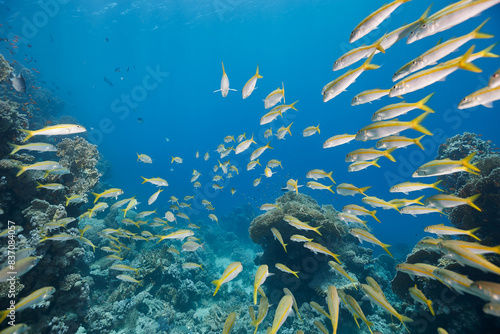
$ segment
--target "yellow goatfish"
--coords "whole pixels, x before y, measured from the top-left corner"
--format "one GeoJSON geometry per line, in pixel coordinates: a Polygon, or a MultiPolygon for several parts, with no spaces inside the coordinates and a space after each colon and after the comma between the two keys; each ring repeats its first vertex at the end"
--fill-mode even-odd
{"type": "Polygon", "coordinates": [[[61,124],[57,125],[48,126],[38,130],[33,130],[17,129],[27,135],[23,140],[23,143],[29,139],[34,136],[43,135],[43,136],[64,135],[75,134],[77,133],[86,132],[86,130],[83,126],[71,124],[61,124]]]}
{"type": "Polygon", "coordinates": [[[329,148],[341,145],[347,143],[355,139],[355,135],[351,135],[346,133],[347,134],[336,135],[326,140],[323,145],[323,148],[329,148]]]}
{"type": "Polygon", "coordinates": [[[322,88],[322,92],[323,98],[323,102],[326,102],[332,99],[344,91],[366,70],[371,70],[376,69],[380,67],[379,65],[371,64],[373,57],[374,53],[372,53],[368,59],[359,67],[355,69],[350,70],[336,79],[330,82],[322,88]]]}
{"type": "Polygon", "coordinates": [[[22,166],[18,165],[14,166],[19,169],[19,171],[16,175],[16,178],[17,177],[24,173],[25,171],[30,170],[43,170],[47,171],[48,170],[52,170],[62,168],[64,167],[58,163],[60,162],[50,161],[41,161],[43,162],[39,162],[29,165],[22,166]]]}
{"type": "MultiPolygon", "coordinates": [[[[50,299],[56,290],[53,286],[49,286],[37,290],[32,293],[26,297],[20,299],[15,305],[15,311],[16,313],[31,307],[32,306],[37,305],[46,300],[50,299]]],[[[4,321],[4,320],[11,310],[0,311],[0,323],[4,321]]]]}
{"type": "Polygon", "coordinates": [[[310,306],[319,313],[323,315],[329,319],[331,319],[330,315],[318,304],[315,302],[309,302],[310,306]]]}
{"type": "Polygon", "coordinates": [[[336,188],[337,194],[339,194],[343,196],[347,196],[351,195],[353,196],[359,193],[365,196],[366,196],[365,191],[371,188],[371,186],[370,186],[359,188],[351,184],[343,183],[339,184],[336,188]]]}
{"type": "Polygon", "coordinates": [[[409,318],[398,313],[386,299],[386,298],[376,291],[370,286],[365,284],[361,284],[361,289],[370,300],[371,301],[379,306],[387,312],[396,317],[401,322],[408,332],[409,332],[404,322],[412,322],[413,320],[409,318]]]}
{"type": "Polygon", "coordinates": [[[214,296],[215,296],[222,284],[226,283],[232,280],[243,270],[241,262],[233,262],[226,268],[221,277],[219,280],[215,280],[210,283],[214,284],[216,287],[215,291],[213,295],[214,296]]]}
{"type": "Polygon", "coordinates": [[[298,271],[293,271],[285,265],[280,263],[276,263],[275,266],[278,269],[283,272],[293,274],[296,278],[300,278],[299,277],[297,274],[300,272],[298,271]]]}
{"type": "Polygon", "coordinates": [[[123,190],[116,188],[111,188],[99,194],[97,193],[92,193],[95,197],[94,203],[96,203],[101,197],[106,198],[114,197],[116,200],[118,197],[118,196],[124,193],[123,190]]]}
{"type": "Polygon", "coordinates": [[[181,241],[190,236],[194,236],[194,232],[192,230],[182,229],[175,232],[169,234],[165,236],[160,236],[159,235],[160,239],[157,243],[158,243],[166,239],[178,240],[182,240],[181,241]]]}
{"type": "Polygon", "coordinates": [[[412,175],[412,177],[428,177],[432,176],[445,175],[463,171],[479,175],[475,172],[481,172],[475,165],[470,163],[477,152],[473,152],[463,159],[459,160],[453,160],[446,158],[447,159],[434,160],[426,163],[419,167],[412,175]]]}
{"type": "Polygon", "coordinates": [[[416,138],[408,138],[404,136],[397,136],[393,135],[395,136],[391,136],[383,138],[378,141],[375,146],[378,149],[386,149],[394,147],[403,148],[408,146],[414,144],[423,150],[425,150],[424,146],[422,145],[421,140],[426,135],[416,138]]]}
{"type": "Polygon", "coordinates": [[[286,248],[287,244],[285,244],[282,237],[280,233],[277,229],[273,227],[272,229],[271,227],[271,231],[275,239],[276,239],[280,242],[283,247],[285,251],[286,252],[287,252],[286,248]]]}
{"type": "Polygon", "coordinates": [[[388,95],[390,91],[390,89],[384,89],[376,88],[378,89],[367,90],[360,93],[353,98],[350,105],[354,106],[366,103],[370,103],[373,101],[378,100],[382,97],[388,95]]]}
{"type": "Polygon", "coordinates": [[[323,178],[329,178],[334,184],[336,183],[332,177],[332,173],[334,172],[330,172],[328,173],[323,170],[319,169],[312,169],[314,170],[310,170],[306,175],[306,178],[311,178],[315,180],[317,180],[323,178]]]}
{"type": "Polygon", "coordinates": [[[398,206],[399,208],[399,205],[394,203],[389,202],[379,198],[372,196],[364,196],[366,197],[362,198],[362,202],[369,205],[373,207],[380,207],[384,209],[394,209],[399,212],[398,206]]]}
{"type": "Polygon", "coordinates": [[[438,279],[434,274],[434,270],[438,269],[438,267],[422,263],[417,263],[413,264],[407,263],[401,263],[396,266],[396,270],[408,274],[413,281],[416,276],[425,277],[433,279],[438,279]]]}
{"type": "Polygon", "coordinates": [[[224,68],[223,62],[222,61],[222,65],[223,75],[221,81],[221,85],[219,90],[214,91],[214,93],[220,91],[223,97],[226,97],[228,94],[229,90],[236,91],[235,89],[231,89],[229,84],[229,80],[224,68]]]}
{"type": "Polygon", "coordinates": [[[345,162],[366,161],[375,159],[384,156],[390,160],[394,162],[396,161],[394,157],[390,154],[396,149],[396,146],[385,151],[380,151],[373,148],[363,149],[358,149],[351,152],[346,155],[345,162]]]}
{"type": "Polygon", "coordinates": [[[417,288],[417,285],[414,286],[409,288],[410,295],[415,301],[424,305],[428,307],[432,315],[435,316],[435,313],[432,306],[432,301],[428,299],[427,298],[423,293],[422,291],[417,288]]]}
{"type": "Polygon", "coordinates": [[[401,115],[404,115],[410,111],[415,109],[419,109],[424,111],[434,113],[434,111],[426,105],[426,104],[435,93],[430,94],[421,100],[417,102],[412,103],[402,102],[395,104],[388,105],[376,111],[372,116],[371,121],[381,121],[390,119],[395,118],[401,115]]]}
{"type": "Polygon", "coordinates": [[[411,0],[396,0],[392,2],[383,6],[371,14],[359,23],[354,30],[350,34],[349,42],[352,43],[361,38],[373,30],[377,28],[379,24],[389,17],[399,6],[406,2],[411,0]]]}
{"type": "Polygon", "coordinates": [[[242,90],[242,98],[245,99],[250,96],[255,88],[255,87],[257,80],[257,79],[264,78],[260,75],[259,74],[259,68],[257,64],[257,67],[256,74],[251,77],[244,86],[242,90]]]}
{"type": "Polygon", "coordinates": [[[349,233],[357,238],[360,242],[361,244],[364,240],[370,243],[378,245],[384,249],[391,257],[393,257],[391,253],[389,252],[388,247],[390,247],[390,245],[382,243],[373,235],[367,231],[360,229],[354,228],[349,230],[349,233]]]}
{"type": "Polygon", "coordinates": [[[339,298],[336,287],[332,285],[329,285],[327,291],[327,295],[326,299],[329,311],[331,321],[333,330],[331,333],[336,334],[338,325],[339,309],[339,298]]]}
{"type": "Polygon", "coordinates": [[[329,261],[328,263],[333,270],[334,268],[334,270],[348,279],[352,282],[354,288],[357,290],[356,283],[353,279],[353,278],[349,276],[349,275],[342,266],[337,263],[333,261],[329,261]]]}
{"type": "Polygon", "coordinates": [[[486,273],[490,272],[495,274],[500,275],[500,267],[496,266],[483,257],[482,255],[474,253],[464,248],[450,244],[440,243],[439,246],[440,251],[446,254],[445,257],[450,258],[458,262],[458,263],[476,268],[486,273]]]}
{"type": "Polygon", "coordinates": [[[321,226],[315,227],[310,226],[307,222],[302,222],[298,219],[294,217],[289,215],[285,215],[283,219],[292,226],[300,230],[313,231],[317,233],[321,236],[321,233],[318,231],[321,226]]]}
{"type": "Polygon", "coordinates": [[[275,105],[283,99],[284,104],[285,102],[285,98],[284,94],[285,94],[284,88],[284,84],[282,82],[282,88],[278,88],[273,91],[264,99],[265,109],[268,109],[275,106],[275,105]]]}
{"type": "Polygon", "coordinates": [[[250,324],[255,327],[255,329],[254,334],[258,331],[258,327],[263,321],[266,317],[268,313],[269,307],[268,297],[263,296],[260,300],[257,317],[253,320],[250,324]]]}
{"type": "Polygon", "coordinates": [[[338,260],[338,255],[333,253],[325,247],[320,244],[313,242],[306,242],[305,244],[304,242],[304,247],[310,250],[315,253],[315,254],[320,253],[331,256],[339,263],[341,263],[339,259],[338,260]]]}
{"type": "Polygon", "coordinates": [[[380,223],[380,220],[375,216],[376,212],[376,210],[370,211],[367,209],[361,206],[353,204],[351,204],[343,207],[342,212],[350,214],[357,216],[365,216],[369,215],[373,217],[374,219],[380,223]]]}
{"type": "Polygon", "coordinates": [[[261,265],[257,270],[256,275],[255,273],[254,288],[254,295],[253,293],[254,305],[258,304],[257,303],[257,291],[260,286],[265,282],[266,278],[274,274],[268,272],[268,266],[266,265],[261,265]]]}
{"type": "Polygon", "coordinates": [[[312,323],[324,334],[329,334],[329,333],[325,326],[320,322],[316,320],[312,323]]]}
{"type": "Polygon", "coordinates": [[[441,64],[429,69],[418,72],[402,80],[393,86],[389,94],[389,97],[400,96],[426,87],[438,81],[443,80],[449,75],[458,69],[462,69],[477,73],[481,72],[481,69],[467,61],[472,53],[474,46],[472,46],[461,58],[448,64],[441,64]]]}
{"type": "Polygon", "coordinates": [[[228,316],[224,324],[223,330],[222,334],[228,334],[230,333],[233,326],[236,318],[236,314],[235,312],[231,312],[228,316]]]}
{"type": "Polygon", "coordinates": [[[279,329],[284,323],[290,314],[292,310],[293,302],[293,298],[288,295],[284,295],[280,301],[276,310],[273,322],[272,327],[268,329],[267,334],[276,334],[279,329]]]}
{"type": "Polygon", "coordinates": [[[397,134],[403,131],[408,129],[412,129],[423,133],[429,135],[433,135],[432,133],[420,124],[431,112],[427,111],[411,121],[403,122],[396,119],[394,120],[380,121],[372,123],[364,127],[357,132],[355,139],[359,141],[364,141],[378,139],[386,137],[397,134]]]}
{"type": "Polygon", "coordinates": [[[442,181],[443,180],[440,180],[436,182],[431,184],[426,184],[419,182],[405,182],[392,186],[389,191],[392,193],[396,193],[401,192],[407,195],[411,192],[426,189],[432,188],[442,192],[443,190],[437,187],[442,181]]]}
{"type": "Polygon", "coordinates": [[[437,236],[448,235],[467,235],[474,238],[479,241],[482,241],[478,237],[473,234],[475,232],[480,229],[480,227],[469,230],[465,230],[459,229],[454,227],[446,226],[443,224],[437,224],[439,225],[434,225],[428,226],[424,228],[424,231],[428,233],[433,233],[439,235],[437,236]]]}
{"type": "Polygon", "coordinates": [[[300,321],[303,323],[303,321],[300,315],[297,302],[292,293],[288,288],[283,288],[283,292],[287,295],[291,296],[293,300],[293,307],[298,316],[300,321]]]}

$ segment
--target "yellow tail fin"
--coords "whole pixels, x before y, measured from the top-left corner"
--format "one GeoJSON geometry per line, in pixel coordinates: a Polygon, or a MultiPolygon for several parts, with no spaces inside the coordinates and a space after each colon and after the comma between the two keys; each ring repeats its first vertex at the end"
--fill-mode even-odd
{"type": "Polygon", "coordinates": [[[297,111],[297,109],[295,107],[295,105],[299,100],[295,101],[294,103],[290,104],[290,108],[296,110],[297,111]]]}
{"type": "Polygon", "coordinates": [[[215,280],[210,283],[214,284],[216,287],[215,291],[213,295],[214,296],[215,296],[219,289],[221,285],[220,282],[220,280],[215,280]]]}
{"type": "Polygon", "coordinates": [[[24,142],[30,139],[33,135],[34,131],[27,130],[23,129],[17,129],[20,131],[26,134],[26,136],[23,140],[23,142],[24,142]]]}
{"type": "Polygon", "coordinates": [[[443,181],[441,180],[440,180],[436,182],[432,184],[431,183],[431,187],[439,191],[443,192],[444,191],[436,186],[438,185],[443,181]]]}
{"type": "Polygon", "coordinates": [[[95,197],[95,199],[93,203],[96,203],[99,198],[100,198],[100,194],[94,193],[92,191],[92,193],[95,197]]]}
{"type": "Polygon", "coordinates": [[[332,177],[332,175],[333,171],[327,174],[327,175],[331,181],[335,184],[336,184],[336,183],[332,177]]]}
{"type": "Polygon", "coordinates": [[[398,148],[396,147],[392,147],[394,148],[391,148],[383,152],[385,157],[386,157],[390,160],[394,162],[396,162],[395,158],[392,156],[392,152],[398,148]]]}
{"type": "Polygon", "coordinates": [[[468,235],[474,238],[479,241],[481,241],[480,237],[479,239],[476,235],[472,234],[481,228],[479,227],[472,229],[468,231],[468,235]]]}
{"type": "Polygon", "coordinates": [[[416,145],[423,150],[425,150],[424,146],[421,143],[421,139],[426,135],[421,135],[423,136],[414,139],[414,141],[415,145],[416,145]]]}
{"type": "Polygon", "coordinates": [[[373,51],[372,53],[367,60],[363,63],[362,68],[365,70],[369,70],[378,69],[380,67],[379,65],[371,64],[371,62],[375,53],[373,51]]]}
{"type": "Polygon", "coordinates": [[[382,167],[377,163],[379,159],[380,158],[375,159],[373,162],[373,166],[375,166],[379,168],[382,167]]]}
{"type": "Polygon", "coordinates": [[[384,250],[392,257],[393,257],[393,256],[388,249],[388,248],[392,246],[387,244],[383,244],[381,245],[384,250]]]}
{"type": "Polygon", "coordinates": [[[366,186],[368,187],[359,188],[358,191],[362,194],[366,196],[366,194],[364,192],[367,190],[371,188],[371,186],[366,186]]]}
{"type": "Polygon", "coordinates": [[[467,168],[477,172],[481,172],[475,165],[470,163],[470,162],[474,157],[476,154],[476,152],[473,152],[466,157],[467,158],[462,159],[462,165],[467,168]]]}
{"type": "Polygon", "coordinates": [[[500,56],[490,52],[498,43],[496,43],[479,52],[480,56],[486,58],[497,58],[500,56]]]}
{"type": "Polygon", "coordinates": [[[423,98],[423,99],[416,103],[419,109],[426,111],[428,111],[432,113],[434,113],[434,111],[432,109],[425,105],[435,93],[432,93],[427,96],[423,98]]]}
{"type": "Polygon", "coordinates": [[[474,204],[474,201],[482,194],[477,194],[472,196],[471,196],[467,198],[466,199],[467,204],[472,207],[481,212],[482,210],[474,204]]]}
{"type": "Polygon", "coordinates": [[[16,177],[18,177],[26,171],[25,167],[23,166],[18,166],[16,165],[15,167],[20,169],[18,173],[17,172],[16,177]]]}
{"type": "Polygon", "coordinates": [[[423,206],[424,206],[424,203],[420,202],[425,196],[424,194],[423,196],[419,197],[416,199],[414,201],[415,204],[419,204],[423,206]]]}
{"type": "Polygon", "coordinates": [[[474,45],[473,44],[468,50],[461,58],[458,62],[458,67],[465,70],[473,72],[478,73],[482,72],[482,70],[473,64],[468,62],[467,62],[474,49],[474,45]]]}
{"type": "Polygon", "coordinates": [[[494,36],[494,35],[483,33],[480,32],[480,30],[489,20],[489,18],[488,18],[473,31],[471,33],[474,39],[484,39],[493,38],[494,36]]]}
{"type": "Polygon", "coordinates": [[[413,120],[408,123],[410,123],[410,127],[415,130],[431,136],[433,135],[432,133],[420,124],[431,112],[432,111],[427,111],[425,112],[413,120]]]}
{"type": "Polygon", "coordinates": [[[255,73],[256,78],[263,78],[263,76],[259,75],[259,65],[257,65],[256,75],[255,73]]]}
{"type": "Polygon", "coordinates": [[[11,155],[14,154],[19,151],[20,147],[19,149],[19,145],[16,145],[12,143],[8,143],[8,145],[12,147],[13,149],[11,153],[10,153],[11,155]]]}
{"type": "Polygon", "coordinates": [[[375,216],[376,212],[376,210],[372,211],[371,210],[370,214],[374,219],[380,223],[382,222],[375,216]]]}
{"type": "Polygon", "coordinates": [[[427,303],[429,309],[432,315],[435,316],[435,313],[432,306],[432,301],[428,300],[427,303]]]}

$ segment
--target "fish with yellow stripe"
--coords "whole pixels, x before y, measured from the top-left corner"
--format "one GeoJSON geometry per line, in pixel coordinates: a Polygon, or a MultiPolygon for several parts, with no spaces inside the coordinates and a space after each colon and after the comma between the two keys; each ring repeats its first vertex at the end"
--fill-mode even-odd
{"type": "Polygon", "coordinates": [[[215,285],[216,287],[215,291],[213,295],[214,297],[222,285],[232,280],[238,276],[238,275],[243,269],[241,262],[233,262],[225,269],[220,279],[212,281],[211,283],[215,285]]]}
{"type": "Polygon", "coordinates": [[[83,126],[79,125],[71,124],[60,124],[56,125],[48,126],[38,130],[33,130],[17,129],[27,135],[23,140],[23,143],[29,139],[34,136],[38,136],[41,135],[45,136],[62,135],[66,135],[79,133],[86,132],[86,130],[83,126]]]}

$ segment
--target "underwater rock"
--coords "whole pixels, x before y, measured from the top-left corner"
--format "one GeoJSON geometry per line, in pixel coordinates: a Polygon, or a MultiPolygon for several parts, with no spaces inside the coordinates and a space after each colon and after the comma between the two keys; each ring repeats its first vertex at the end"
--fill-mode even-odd
{"type": "Polygon", "coordinates": [[[9,81],[10,75],[13,70],[2,54],[0,54],[0,82],[5,81],[9,81]]]}
{"type": "Polygon", "coordinates": [[[57,146],[57,154],[60,158],[59,163],[64,167],[69,168],[70,174],[64,175],[59,179],[68,184],[65,194],[68,197],[75,195],[82,195],[91,190],[98,182],[100,177],[100,173],[96,167],[99,159],[99,154],[96,145],[91,144],[81,137],[77,136],[72,139],[68,138],[64,138],[57,146]]]}
{"type": "Polygon", "coordinates": [[[459,228],[467,230],[478,227],[482,227],[476,234],[482,239],[483,243],[492,246],[497,245],[500,241],[500,155],[493,152],[491,141],[484,141],[474,134],[466,132],[462,135],[457,135],[449,139],[439,147],[437,159],[449,158],[455,160],[462,159],[473,152],[477,152],[472,162],[481,170],[480,175],[463,172],[438,177],[438,180],[442,180],[441,184],[448,192],[464,198],[480,193],[481,195],[474,203],[483,210],[480,212],[467,205],[458,206],[450,210],[449,217],[451,223],[459,228]]]}
{"type": "Polygon", "coordinates": [[[22,213],[27,221],[29,222],[31,228],[40,227],[52,220],[56,220],[58,219],[65,218],[67,215],[65,208],[62,204],[56,205],[50,205],[47,201],[39,199],[34,199],[29,207],[22,211],[22,213]]]}
{"type": "MultiPolygon", "coordinates": [[[[330,205],[320,207],[317,202],[307,195],[289,192],[276,200],[276,204],[281,208],[269,211],[257,217],[252,221],[249,231],[251,239],[262,247],[263,251],[255,260],[256,265],[267,264],[269,268],[275,275],[268,278],[264,289],[271,303],[277,303],[281,297],[283,287],[290,288],[300,306],[304,302],[316,301],[320,300],[318,293],[325,291],[328,284],[334,284],[338,287],[352,288],[352,283],[347,279],[330,271],[329,261],[334,260],[331,256],[316,254],[304,247],[304,243],[290,241],[290,235],[298,234],[311,238],[316,242],[327,248],[338,256],[345,270],[354,277],[363,277],[371,274],[372,270],[366,265],[377,262],[372,256],[372,250],[359,246],[359,242],[347,232],[347,225],[340,221],[337,217],[338,212],[330,205]],[[291,215],[303,222],[307,222],[313,227],[320,227],[321,236],[313,231],[300,231],[283,220],[284,215],[291,215]],[[274,268],[276,263],[282,263],[292,270],[298,272],[299,278],[274,268]],[[286,253],[279,241],[275,239],[270,229],[274,227],[280,232],[285,244],[287,244],[286,253]]],[[[379,265],[377,270],[384,270],[379,265]]]]}

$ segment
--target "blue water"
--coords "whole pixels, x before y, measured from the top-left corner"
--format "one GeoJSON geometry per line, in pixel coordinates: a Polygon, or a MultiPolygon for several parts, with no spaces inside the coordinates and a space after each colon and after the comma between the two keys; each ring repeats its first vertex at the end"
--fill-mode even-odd
{"type": "MultiPolygon", "coordinates": [[[[345,182],[361,187],[373,186],[367,193],[387,200],[402,195],[388,193],[389,186],[412,179],[407,172],[434,158],[438,146],[447,138],[465,131],[478,133],[498,144],[498,107],[491,109],[480,107],[458,112],[456,107],[460,99],[483,86],[488,78],[500,65],[500,59],[480,59],[474,63],[484,71],[480,74],[461,71],[454,72],[447,80],[405,96],[407,101],[415,102],[432,92],[437,92],[428,105],[436,111],[424,121],[424,126],[437,134],[424,140],[427,148],[424,153],[414,146],[396,151],[396,164],[381,157],[381,167],[348,174],[344,155],[353,150],[375,144],[358,142],[328,149],[322,149],[322,143],[334,134],[353,133],[369,123],[373,111],[387,104],[400,102],[397,98],[384,98],[371,104],[350,107],[352,96],[366,89],[390,87],[392,74],[404,64],[442,40],[468,33],[488,17],[493,17],[482,30],[496,35],[500,33],[500,10],[498,6],[447,31],[408,45],[402,40],[387,51],[374,57],[373,63],[383,65],[380,69],[363,73],[348,91],[323,104],[320,93],[323,86],[343,73],[331,71],[332,63],[352,46],[347,43],[350,32],[368,14],[382,5],[385,1],[228,1],[109,1],[68,1],[2,1],[0,19],[5,33],[22,37],[15,54],[8,58],[41,72],[36,76],[66,102],[63,114],[74,116],[89,130],[89,137],[112,166],[112,177],[105,181],[124,190],[126,196],[136,195],[142,205],[138,210],[146,210],[148,197],[157,189],[150,184],[142,185],[140,176],[165,178],[170,185],[159,197],[158,205],[162,214],[168,208],[166,201],[171,194],[181,198],[192,193],[191,173],[194,168],[203,174],[199,181],[206,186],[213,175],[212,168],[217,162],[216,148],[226,135],[254,134],[257,144],[244,154],[227,156],[237,166],[241,174],[224,183],[222,192],[207,187],[197,193],[197,204],[205,197],[212,202],[219,217],[241,204],[250,203],[256,208],[282,195],[281,189],[289,178],[299,179],[299,184],[305,184],[307,171],[316,168],[332,171],[337,184],[345,182]],[[282,140],[272,139],[270,145],[275,149],[266,151],[259,160],[264,163],[273,158],[280,160],[284,168],[254,188],[251,183],[263,173],[263,166],[247,173],[246,168],[252,150],[267,143],[262,134],[270,125],[260,126],[259,120],[265,112],[262,100],[284,82],[286,103],[297,101],[298,112],[291,110],[272,124],[274,130],[293,121],[292,136],[282,140]],[[246,100],[241,99],[241,88],[255,72],[257,64],[264,78],[257,82],[258,89],[246,100]],[[213,91],[219,88],[221,75],[222,60],[233,89],[226,98],[213,91]],[[321,134],[306,138],[300,134],[305,127],[320,124],[321,134]],[[146,153],[154,159],[151,165],[138,163],[136,153],[146,153]],[[183,165],[171,164],[172,155],[184,158],[183,165]],[[206,162],[201,158],[208,150],[212,158],[206,162]],[[150,73],[157,70],[162,74],[154,80],[150,73]],[[38,61],[27,64],[23,59],[32,57],[38,61]],[[238,191],[233,197],[228,190],[233,187],[238,191]],[[113,83],[113,87],[104,81],[104,76],[113,83]],[[132,95],[130,105],[123,100],[132,95]],[[200,152],[200,159],[195,159],[195,151],[200,152]],[[402,172],[408,160],[410,167],[402,172]]],[[[431,223],[446,223],[446,217],[433,214],[424,219],[401,215],[392,210],[378,212],[382,224],[372,224],[375,234],[385,243],[414,243],[423,236],[422,228],[431,223]]],[[[354,44],[372,43],[386,32],[417,19],[433,1],[407,2],[376,30],[354,44]]],[[[339,211],[345,204],[361,204],[359,195],[353,198],[301,187],[300,191],[311,196],[321,204],[331,204],[339,211]]],[[[480,51],[498,39],[472,41],[448,58],[460,56],[472,43],[480,51]]],[[[189,215],[209,223],[206,211],[196,210],[189,215]]],[[[420,113],[415,111],[400,118],[409,121],[420,113]]],[[[429,191],[404,196],[410,198],[436,193],[429,191]]],[[[414,138],[420,135],[410,129],[403,134],[414,138]]],[[[433,12],[452,1],[439,1],[433,12]]],[[[422,182],[435,182],[433,177],[422,182]]]]}

